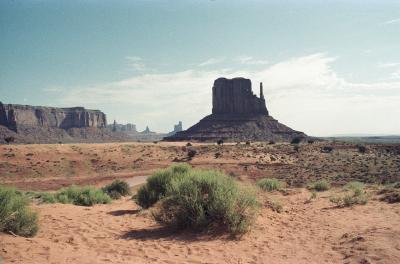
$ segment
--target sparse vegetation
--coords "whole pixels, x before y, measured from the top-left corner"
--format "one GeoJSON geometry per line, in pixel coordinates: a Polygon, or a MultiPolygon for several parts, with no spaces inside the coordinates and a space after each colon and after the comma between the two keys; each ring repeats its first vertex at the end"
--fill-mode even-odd
{"type": "Polygon", "coordinates": [[[314,182],[308,185],[308,189],[313,190],[319,192],[325,191],[330,189],[330,184],[327,180],[323,179],[314,182]]]}
{"type": "Polygon", "coordinates": [[[333,151],[333,147],[329,146],[324,146],[321,150],[322,153],[331,153],[333,151]]]}
{"type": "Polygon", "coordinates": [[[297,144],[301,143],[302,139],[301,137],[294,137],[291,141],[290,143],[293,144],[297,144]]]}
{"type": "Polygon", "coordinates": [[[357,145],[358,152],[362,153],[366,153],[367,149],[365,146],[361,145],[357,145]]]}
{"type": "Polygon", "coordinates": [[[28,206],[28,200],[20,192],[13,188],[4,187],[0,186],[0,232],[11,232],[17,235],[28,237],[34,236],[38,230],[38,220],[37,213],[33,212],[28,206]]]}
{"type": "Polygon", "coordinates": [[[196,150],[192,148],[188,148],[187,150],[187,154],[188,160],[194,159],[193,158],[197,153],[197,151],[196,150]]]}
{"type": "Polygon", "coordinates": [[[4,137],[5,142],[8,144],[9,144],[15,141],[15,138],[12,136],[6,136],[8,137],[4,137]]]}
{"type": "Polygon", "coordinates": [[[253,222],[258,205],[255,195],[250,191],[241,187],[231,178],[219,172],[210,170],[191,170],[182,177],[175,177],[172,181],[168,188],[166,196],[161,201],[159,209],[155,215],[157,220],[162,223],[180,229],[190,228],[193,230],[200,230],[218,228],[224,228],[232,234],[241,234],[249,230],[253,222]]]}
{"type": "Polygon", "coordinates": [[[146,184],[141,187],[134,198],[139,205],[144,208],[148,208],[157,202],[165,196],[167,189],[171,183],[173,179],[181,177],[191,169],[190,165],[186,164],[178,164],[170,167],[166,169],[157,171],[151,176],[147,179],[146,184]]]}
{"type": "Polygon", "coordinates": [[[280,190],[285,187],[285,183],[274,178],[264,178],[258,181],[257,182],[257,186],[261,188],[262,190],[270,192],[278,190],[280,190]]]}
{"type": "Polygon", "coordinates": [[[352,190],[363,189],[365,185],[364,184],[364,183],[356,181],[352,181],[343,186],[343,189],[346,190],[352,190]]]}
{"type": "Polygon", "coordinates": [[[217,145],[223,145],[224,142],[223,139],[219,139],[217,142],[217,145]]]}
{"type": "Polygon", "coordinates": [[[86,187],[70,186],[71,187],[64,188],[59,191],[55,195],[56,200],[61,203],[70,203],[76,205],[87,206],[91,206],[95,204],[106,204],[111,202],[111,198],[101,190],[93,187],[87,186],[86,187]]]}
{"type": "Polygon", "coordinates": [[[126,196],[130,194],[129,186],[127,182],[120,180],[114,180],[111,184],[107,185],[106,186],[102,188],[103,192],[104,192],[109,195],[112,199],[119,199],[123,196],[126,196]]]}
{"type": "Polygon", "coordinates": [[[43,192],[31,194],[32,197],[39,199],[40,202],[45,203],[56,203],[71,204],[83,206],[91,206],[97,204],[106,204],[111,202],[110,196],[106,194],[103,190],[99,189],[89,186],[80,187],[76,186],[69,186],[71,187],[64,188],[55,193],[49,193],[43,192]]]}
{"type": "Polygon", "coordinates": [[[283,212],[283,205],[279,200],[273,199],[268,199],[265,204],[266,204],[266,206],[270,208],[274,211],[279,213],[283,212]]]}
{"type": "Polygon", "coordinates": [[[378,194],[381,195],[380,200],[383,201],[390,203],[400,203],[400,184],[398,183],[397,183],[387,186],[379,191],[378,194]]]}
{"type": "Polygon", "coordinates": [[[335,204],[339,207],[350,207],[354,205],[363,205],[367,203],[369,199],[369,195],[366,192],[363,187],[357,183],[356,185],[355,182],[354,182],[348,186],[346,190],[349,190],[345,195],[341,196],[334,196],[330,198],[330,201],[335,204]]]}

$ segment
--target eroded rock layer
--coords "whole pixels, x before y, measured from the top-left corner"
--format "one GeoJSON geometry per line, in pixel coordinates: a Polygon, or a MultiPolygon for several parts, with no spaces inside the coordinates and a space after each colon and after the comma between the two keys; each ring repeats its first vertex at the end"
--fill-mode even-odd
{"type": "Polygon", "coordinates": [[[46,143],[69,142],[98,142],[119,140],[123,140],[127,137],[120,133],[112,133],[107,127],[106,115],[102,112],[98,110],[89,110],[82,107],[62,108],[10,104],[2,104],[0,101],[0,143],[4,142],[6,137],[12,137],[18,143],[46,143]]]}

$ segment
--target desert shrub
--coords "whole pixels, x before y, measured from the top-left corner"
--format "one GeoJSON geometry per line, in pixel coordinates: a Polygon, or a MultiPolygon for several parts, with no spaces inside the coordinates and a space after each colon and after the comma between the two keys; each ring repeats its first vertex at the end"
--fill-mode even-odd
{"type": "Polygon", "coordinates": [[[118,199],[122,197],[120,196],[126,196],[130,194],[129,186],[127,182],[120,180],[114,180],[111,184],[107,185],[106,186],[102,188],[102,191],[109,195],[112,199],[118,199]]]}
{"type": "Polygon", "coordinates": [[[273,199],[268,199],[266,202],[266,206],[270,208],[274,211],[279,213],[283,212],[283,206],[281,202],[277,200],[273,199]]]}
{"type": "Polygon", "coordinates": [[[250,141],[246,141],[245,144],[247,145],[251,145],[251,142],[250,141]]]}
{"type": "Polygon", "coordinates": [[[28,207],[28,201],[25,196],[24,196],[14,188],[0,187],[0,232],[12,232],[18,235],[28,237],[34,236],[38,230],[38,220],[37,213],[31,211],[28,207]]]}
{"type": "Polygon", "coordinates": [[[197,151],[196,150],[192,148],[188,148],[187,151],[187,155],[189,160],[191,160],[197,153],[197,151]]]}
{"type": "Polygon", "coordinates": [[[189,142],[185,145],[189,147],[190,146],[191,146],[193,145],[189,142]]]}
{"type": "Polygon", "coordinates": [[[385,193],[380,199],[380,200],[385,201],[389,203],[400,203],[400,191],[398,190],[393,190],[393,191],[385,193]]]}
{"type": "Polygon", "coordinates": [[[210,170],[192,170],[183,177],[177,177],[172,180],[165,196],[160,202],[158,212],[155,213],[156,220],[163,224],[180,229],[188,228],[199,231],[207,229],[218,228],[224,228],[232,234],[240,234],[248,231],[252,224],[258,207],[258,203],[254,194],[250,190],[242,188],[231,178],[219,172],[210,170]]]}
{"type": "Polygon", "coordinates": [[[12,136],[6,136],[8,137],[4,137],[5,142],[8,144],[9,144],[15,141],[15,138],[12,136]]]}
{"type": "Polygon", "coordinates": [[[361,145],[357,145],[358,152],[362,153],[366,153],[367,149],[365,146],[361,145]]]}
{"type": "Polygon", "coordinates": [[[299,152],[299,146],[297,145],[296,144],[293,148],[293,149],[295,152],[299,152]]]}
{"type": "Polygon", "coordinates": [[[54,194],[45,192],[26,192],[25,195],[26,196],[31,199],[37,199],[42,203],[56,203],[57,201],[54,194]]]}
{"type": "Polygon", "coordinates": [[[400,201],[400,190],[398,185],[400,184],[396,183],[395,184],[387,186],[379,191],[378,192],[379,195],[382,195],[380,199],[381,201],[385,201],[389,203],[399,203],[400,201]]]}
{"type": "Polygon", "coordinates": [[[70,203],[76,205],[87,206],[91,206],[95,204],[106,204],[111,202],[111,198],[105,193],[101,190],[90,186],[81,187],[75,186],[69,186],[71,187],[64,188],[54,194],[54,196],[57,202],[66,204],[70,203]]]}
{"type": "Polygon", "coordinates": [[[256,185],[262,189],[262,190],[270,192],[278,190],[281,190],[285,185],[285,183],[274,178],[264,178],[257,181],[256,185]]]}
{"type": "Polygon", "coordinates": [[[308,144],[312,144],[316,141],[314,140],[308,140],[308,142],[307,140],[308,144]]]}
{"type": "Polygon", "coordinates": [[[355,187],[349,190],[351,190],[351,191],[342,196],[335,196],[330,198],[331,202],[336,204],[339,207],[350,207],[354,205],[364,205],[368,202],[369,198],[369,196],[362,187],[355,187]]]}
{"type": "Polygon", "coordinates": [[[333,147],[329,146],[324,146],[321,150],[322,153],[331,153],[333,151],[333,147]]]}
{"type": "Polygon", "coordinates": [[[294,137],[291,141],[290,143],[293,144],[299,144],[302,140],[302,138],[300,137],[294,137]]]}
{"type": "Polygon", "coordinates": [[[314,182],[308,185],[308,187],[310,190],[314,190],[318,192],[320,192],[325,191],[330,189],[330,184],[327,180],[323,179],[314,182]]]}
{"type": "Polygon", "coordinates": [[[352,181],[350,182],[349,182],[345,185],[343,187],[344,190],[356,190],[363,189],[365,185],[364,184],[364,183],[356,181],[352,181]]]}
{"type": "Polygon", "coordinates": [[[146,180],[146,184],[141,187],[138,191],[135,197],[135,201],[143,208],[148,208],[157,202],[165,196],[167,189],[171,182],[174,178],[183,177],[181,176],[187,173],[191,170],[190,165],[186,164],[177,164],[163,170],[160,170],[156,172],[146,180]]]}
{"type": "Polygon", "coordinates": [[[217,142],[217,145],[223,145],[224,142],[223,139],[219,139],[217,142]]]}
{"type": "Polygon", "coordinates": [[[270,140],[269,143],[271,145],[275,144],[276,142],[274,140],[270,140]]]}

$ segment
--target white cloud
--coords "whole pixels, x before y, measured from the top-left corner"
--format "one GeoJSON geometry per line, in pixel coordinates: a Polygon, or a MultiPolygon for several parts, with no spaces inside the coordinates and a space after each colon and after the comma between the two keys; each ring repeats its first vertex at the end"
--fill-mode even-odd
{"type": "Polygon", "coordinates": [[[209,66],[209,65],[213,65],[221,63],[226,59],[223,58],[211,58],[197,65],[200,67],[209,66]]]}
{"type": "Polygon", "coordinates": [[[400,62],[390,62],[386,63],[379,63],[378,66],[380,68],[389,68],[393,67],[400,66],[400,62]]]}
{"type": "Polygon", "coordinates": [[[242,64],[253,65],[262,65],[269,64],[269,61],[267,60],[257,60],[255,59],[251,56],[243,55],[245,56],[240,56],[234,59],[234,61],[236,61],[242,64]]]}
{"type": "Polygon", "coordinates": [[[400,22],[400,18],[395,18],[397,19],[386,20],[388,21],[383,22],[383,24],[390,24],[399,23],[400,22]]]}
{"type": "Polygon", "coordinates": [[[142,58],[135,56],[127,56],[126,58],[128,61],[129,69],[132,70],[140,72],[147,70],[147,68],[142,58]]]}
{"type": "Polygon", "coordinates": [[[143,74],[115,82],[94,85],[89,87],[69,87],[60,93],[60,103],[66,106],[79,105],[92,108],[99,108],[108,114],[109,120],[118,119],[136,123],[140,129],[148,125],[155,131],[167,131],[172,129],[172,125],[179,120],[183,121],[186,127],[191,126],[203,117],[211,112],[211,88],[214,80],[219,77],[243,77],[250,78],[253,82],[253,91],[258,93],[258,82],[262,81],[265,88],[264,92],[271,115],[283,123],[295,129],[301,130],[311,135],[324,135],[348,133],[375,133],[379,134],[400,133],[400,123],[396,121],[400,115],[398,104],[400,100],[400,81],[373,83],[356,83],[350,82],[338,76],[332,67],[336,59],[323,53],[319,53],[290,59],[254,71],[220,70],[207,70],[191,69],[179,72],[143,74]]]}

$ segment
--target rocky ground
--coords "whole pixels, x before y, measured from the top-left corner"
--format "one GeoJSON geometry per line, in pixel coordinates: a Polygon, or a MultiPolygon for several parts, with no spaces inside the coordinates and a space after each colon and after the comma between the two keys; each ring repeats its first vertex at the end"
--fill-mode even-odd
{"type": "Polygon", "coordinates": [[[33,238],[14,237],[8,234],[0,234],[0,254],[7,263],[398,263],[400,256],[400,205],[380,201],[376,186],[370,185],[368,192],[371,197],[369,204],[337,209],[328,198],[341,192],[340,185],[355,179],[373,183],[400,180],[400,145],[367,145],[365,152],[355,145],[348,143],[320,142],[312,144],[301,144],[297,147],[289,144],[272,144],[257,143],[236,145],[194,144],[189,147],[184,143],[161,143],[65,144],[47,145],[0,145],[0,180],[2,184],[12,185],[27,190],[54,190],[69,184],[88,184],[100,186],[118,177],[139,184],[143,178],[137,177],[149,175],[156,169],[166,167],[174,161],[187,161],[187,149],[196,149],[196,154],[190,162],[195,167],[219,168],[246,184],[253,184],[256,179],[262,177],[277,177],[289,183],[289,188],[285,193],[260,194],[262,206],[255,225],[251,232],[239,239],[207,234],[194,234],[188,231],[177,233],[160,226],[152,219],[150,212],[143,211],[128,197],[110,204],[90,207],[56,204],[31,204],[40,214],[40,232],[33,238]],[[309,200],[311,193],[302,186],[313,180],[327,177],[336,187],[327,192],[318,193],[315,199],[309,200]],[[272,210],[266,200],[278,200],[283,206],[283,211],[279,213],[272,210]],[[326,154],[328,146],[333,150],[326,154]]]}

